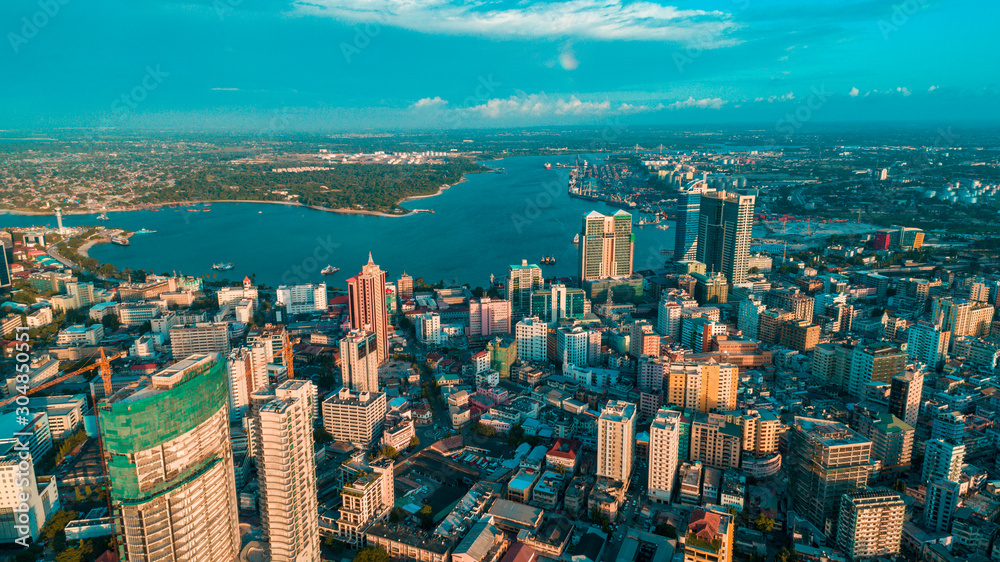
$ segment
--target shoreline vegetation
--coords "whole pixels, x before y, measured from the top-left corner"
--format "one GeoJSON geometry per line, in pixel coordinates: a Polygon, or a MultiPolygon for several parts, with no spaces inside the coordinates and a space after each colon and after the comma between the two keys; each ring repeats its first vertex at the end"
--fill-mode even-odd
{"type": "MultiPolygon", "coordinates": [[[[392,217],[404,217],[418,212],[400,206],[405,203],[439,195],[445,190],[467,180],[467,174],[493,171],[488,166],[462,159],[443,165],[381,165],[345,166],[323,171],[282,174],[267,173],[263,170],[236,172],[202,170],[197,177],[186,177],[170,187],[164,187],[126,204],[90,209],[63,209],[64,216],[134,211],[212,203],[262,203],[301,207],[336,213],[392,217]]],[[[55,209],[15,208],[0,210],[0,214],[39,216],[52,216],[55,209]]]]}

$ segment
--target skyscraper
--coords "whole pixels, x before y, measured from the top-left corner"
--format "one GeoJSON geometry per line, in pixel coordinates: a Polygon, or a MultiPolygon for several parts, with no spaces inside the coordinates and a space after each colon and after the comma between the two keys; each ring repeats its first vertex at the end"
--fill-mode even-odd
{"type": "Polygon", "coordinates": [[[632,472],[637,418],[638,414],[635,404],[617,400],[611,400],[605,406],[598,419],[598,442],[597,475],[621,482],[628,482],[632,472]]]}
{"type": "Polygon", "coordinates": [[[632,215],[620,209],[610,217],[594,211],[584,216],[581,243],[581,281],[617,277],[626,277],[631,275],[633,270],[634,240],[632,233],[632,215]]]}
{"type": "Polygon", "coordinates": [[[923,519],[924,527],[930,530],[947,533],[951,530],[952,518],[960,500],[961,487],[959,483],[940,478],[936,478],[926,484],[926,495],[923,519]]]}
{"type": "Polygon", "coordinates": [[[272,560],[285,560],[297,562],[314,562],[320,560],[320,547],[316,476],[313,446],[313,390],[310,380],[287,380],[274,390],[274,399],[261,406],[256,412],[255,451],[259,485],[259,498],[262,528],[267,538],[265,549],[272,560]]]}
{"type": "Polygon", "coordinates": [[[404,273],[400,277],[397,282],[398,295],[400,300],[411,299],[413,295],[413,278],[404,271],[404,273]]]}
{"type": "Polygon", "coordinates": [[[376,352],[380,365],[388,356],[388,324],[385,294],[385,282],[386,274],[374,263],[370,252],[368,262],[362,269],[361,273],[348,279],[349,306],[351,325],[352,330],[365,330],[373,332],[377,335],[376,352]]]}
{"type": "Polygon", "coordinates": [[[868,489],[845,494],[841,501],[837,539],[838,546],[853,560],[896,555],[900,550],[905,509],[905,505],[901,497],[897,492],[887,489],[872,490],[868,489]]]}
{"type": "Polygon", "coordinates": [[[923,462],[922,477],[923,482],[930,482],[936,479],[944,479],[959,482],[965,455],[965,445],[952,443],[939,439],[932,439],[925,442],[925,454],[923,462]]]}
{"type": "Polygon", "coordinates": [[[246,412],[250,403],[250,396],[259,389],[268,384],[268,373],[267,369],[268,359],[265,346],[259,343],[250,347],[242,347],[232,350],[226,362],[229,386],[230,404],[230,416],[232,420],[242,419],[246,412]]]}
{"type": "Polygon", "coordinates": [[[749,252],[755,200],[754,196],[722,191],[705,194],[701,197],[696,259],[705,264],[710,271],[723,273],[731,284],[743,283],[747,280],[749,252]]]}
{"type": "Polygon", "coordinates": [[[540,289],[532,292],[530,299],[530,315],[539,317],[542,321],[551,324],[565,318],[582,318],[586,314],[588,305],[584,290],[577,288],[569,288],[561,284],[554,284],[548,289],[540,289]]]}
{"type": "Polygon", "coordinates": [[[506,282],[507,301],[510,301],[514,318],[519,319],[530,315],[531,301],[532,292],[539,289],[543,286],[542,270],[537,264],[528,264],[527,260],[522,260],[521,265],[510,265],[506,282]]]}
{"type": "Polygon", "coordinates": [[[536,317],[526,317],[517,323],[515,328],[517,347],[517,355],[519,360],[541,362],[547,359],[548,326],[536,317]]]}
{"type": "Polygon", "coordinates": [[[342,378],[342,385],[351,390],[361,392],[379,392],[379,380],[378,375],[379,359],[377,355],[377,333],[361,330],[352,330],[340,340],[340,354],[342,378]]]}
{"type": "MultiPolygon", "coordinates": [[[[696,260],[697,251],[700,206],[703,190],[699,187],[691,187],[678,193],[677,203],[674,258],[674,262],[696,260]]],[[[704,185],[700,183],[695,185],[704,185]]]]}
{"type": "Polygon", "coordinates": [[[667,503],[671,501],[677,477],[680,454],[680,426],[681,412],[674,410],[660,409],[651,425],[650,430],[648,478],[649,485],[648,496],[651,501],[662,503],[667,503]]]}
{"type": "Polygon", "coordinates": [[[238,558],[240,543],[233,458],[230,443],[226,363],[219,353],[193,355],[121,390],[99,404],[101,433],[104,443],[113,508],[120,521],[120,555],[129,561],[190,560],[229,562],[238,558]]]}
{"type": "Polygon", "coordinates": [[[338,392],[327,397],[322,404],[323,426],[335,441],[349,443],[366,450],[375,445],[381,437],[387,411],[386,394],[374,392],[356,392],[342,386],[338,392]]]}
{"type": "Polygon", "coordinates": [[[867,484],[870,467],[871,442],[853,431],[840,422],[796,416],[789,442],[789,494],[795,509],[829,536],[833,536],[838,523],[841,495],[863,489],[867,484]]]}

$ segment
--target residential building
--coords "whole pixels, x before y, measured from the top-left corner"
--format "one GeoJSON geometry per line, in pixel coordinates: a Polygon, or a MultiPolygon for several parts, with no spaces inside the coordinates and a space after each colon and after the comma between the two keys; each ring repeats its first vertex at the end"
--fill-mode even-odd
{"type": "Polygon", "coordinates": [[[897,471],[910,468],[915,429],[890,413],[878,413],[861,407],[856,413],[858,432],[872,441],[871,458],[881,462],[883,471],[897,471]]]}
{"type": "Polygon", "coordinates": [[[841,502],[837,539],[838,546],[852,560],[894,556],[900,553],[905,507],[902,497],[897,492],[886,489],[869,489],[851,492],[844,495],[841,502]]]}
{"type": "Polygon", "coordinates": [[[281,285],[276,290],[276,300],[278,306],[283,306],[289,315],[319,312],[325,312],[327,308],[327,288],[325,283],[311,284],[299,285],[281,285]]]}
{"type": "Polygon", "coordinates": [[[575,288],[569,288],[561,284],[553,284],[549,289],[539,289],[532,292],[530,296],[530,315],[539,317],[545,323],[552,324],[564,319],[581,319],[589,310],[589,304],[583,289],[575,288]]]}
{"type": "Polygon", "coordinates": [[[679,191],[677,195],[675,242],[673,260],[677,262],[696,259],[699,227],[700,205],[704,183],[700,182],[679,191]]]}
{"type": "MultiPolygon", "coordinates": [[[[37,477],[32,462],[24,463],[16,444],[8,443],[0,447],[0,544],[16,543],[23,548],[38,541],[43,527],[48,519],[60,509],[60,503],[56,479],[52,477],[37,477]]],[[[5,252],[0,243],[0,255],[5,252]]]]}
{"type": "Polygon", "coordinates": [[[942,329],[941,324],[934,324],[924,321],[919,321],[907,330],[907,357],[925,364],[936,370],[947,358],[951,332],[942,329]]]}
{"type": "Polygon", "coordinates": [[[267,366],[269,362],[264,345],[258,344],[251,347],[241,347],[233,350],[226,359],[229,394],[230,418],[235,421],[243,418],[249,408],[251,394],[268,385],[268,377],[267,366]]]}
{"type": "Polygon", "coordinates": [[[231,349],[229,335],[228,324],[220,322],[218,323],[200,323],[175,325],[169,329],[172,352],[175,358],[184,358],[194,354],[220,353],[227,356],[231,349]]]}
{"type": "Polygon", "coordinates": [[[735,523],[732,515],[727,512],[721,512],[696,508],[691,512],[684,544],[684,562],[731,562],[733,558],[733,547],[735,523]]]}
{"type": "Polygon", "coordinates": [[[870,467],[871,442],[840,422],[796,416],[789,441],[789,485],[788,489],[793,509],[830,537],[835,535],[842,495],[864,489],[867,485],[870,467]]]}
{"type": "Polygon", "coordinates": [[[922,482],[929,482],[935,479],[945,479],[955,482],[959,482],[965,455],[965,445],[960,443],[953,443],[938,439],[932,439],[925,442],[925,448],[922,473],[922,482]]]}
{"type": "Polygon", "coordinates": [[[598,453],[596,474],[600,477],[608,478],[619,482],[628,483],[631,475],[633,465],[636,428],[638,413],[635,404],[617,400],[611,400],[606,404],[597,421],[598,429],[598,453]]]}
{"type": "Polygon", "coordinates": [[[906,357],[905,353],[895,346],[887,343],[881,343],[855,348],[852,354],[849,379],[848,393],[855,397],[863,397],[863,390],[865,385],[871,382],[882,382],[887,383],[894,377],[905,372],[906,357]]]}
{"type": "Polygon", "coordinates": [[[480,346],[490,339],[495,335],[511,333],[512,303],[508,300],[492,299],[484,297],[470,300],[469,323],[469,332],[468,336],[470,345],[480,346]]]}
{"type": "Polygon", "coordinates": [[[343,386],[338,392],[325,399],[322,404],[323,424],[327,432],[337,441],[350,443],[363,449],[371,449],[380,439],[387,409],[386,397],[383,393],[353,391],[343,386]]]}
{"type": "Polygon", "coordinates": [[[744,337],[751,339],[758,339],[759,335],[760,315],[766,308],[759,296],[751,294],[744,300],[740,301],[739,307],[737,327],[743,333],[744,337]]]}
{"type": "Polygon", "coordinates": [[[547,350],[548,326],[536,316],[526,317],[515,325],[515,334],[517,345],[517,358],[523,361],[541,362],[547,360],[547,350]]]}
{"type": "Polygon", "coordinates": [[[262,530],[267,539],[264,545],[265,553],[273,560],[285,560],[299,562],[318,562],[320,558],[320,546],[316,472],[313,445],[313,405],[315,389],[308,380],[287,380],[274,389],[274,398],[255,409],[255,454],[259,488],[259,504],[262,530]]]}
{"type": "Polygon", "coordinates": [[[669,503],[672,499],[677,479],[680,457],[680,426],[681,412],[675,410],[659,409],[650,428],[650,434],[648,468],[648,496],[651,501],[659,503],[669,503]]]}
{"type": "Polygon", "coordinates": [[[961,499],[961,485],[957,482],[940,478],[935,478],[926,483],[926,494],[924,503],[923,526],[929,530],[945,533],[949,533],[951,529],[952,519],[961,499]]]}
{"type": "Polygon", "coordinates": [[[690,446],[689,460],[701,462],[705,466],[723,470],[729,468],[738,468],[741,456],[741,429],[740,425],[727,421],[725,415],[713,413],[700,413],[695,415],[691,423],[690,446]]]}
{"type": "Polygon", "coordinates": [[[379,360],[377,352],[377,336],[375,332],[360,330],[352,330],[340,340],[340,355],[342,378],[342,384],[349,390],[361,392],[379,392],[379,379],[378,374],[379,360]]]}
{"type": "Polygon", "coordinates": [[[394,462],[385,458],[380,458],[359,470],[344,486],[341,493],[342,503],[336,523],[336,538],[354,547],[364,547],[367,531],[374,525],[387,519],[389,513],[393,508],[395,499],[394,486],[394,462]]]}
{"type": "Polygon", "coordinates": [[[916,426],[919,414],[924,378],[924,370],[920,366],[906,366],[905,372],[892,378],[890,385],[889,412],[911,426],[916,426]]]}
{"type": "Polygon", "coordinates": [[[666,402],[675,405],[701,412],[709,412],[715,410],[731,410],[736,408],[737,386],[739,379],[739,369],[735,365],[712,363],[676,362],[670,365],[664,389],[666,402]]]}

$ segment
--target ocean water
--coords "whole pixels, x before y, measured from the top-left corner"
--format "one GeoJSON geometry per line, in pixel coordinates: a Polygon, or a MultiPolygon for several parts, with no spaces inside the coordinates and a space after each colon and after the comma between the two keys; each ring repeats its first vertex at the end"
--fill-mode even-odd
{"type": "MultiPolygon", "coordinates": [[[[571,240],[582,229],[582,216],[593,210],[609,214],[618,209],[601,203],[570,198],[566,192],[568,168],[544,169],[544,162],[573,164],[576,155],[562,157],[542,156],[515,157],[486,163],[507,173],[476,173],[439,195],[404,203],[405,208],[435,210],[401,217],[349,215],[282,205],[247,203],[212,203],[206,213],[201,207],[108,213],[111,220],[98,222],[93,214],[64,216],[65,225],[101,225],[134,231],[144,228],[157,232],[132,236],[130,247],[102,243],[89,249],[91,257],[117,266],[237,280],[252,274],[257,282],[272,285],[326,281],[330,286],[341,287],[367,262],[369,252],[392,281],[404,271],[427,282],[468,283],[473,287],[489,285],[491,273],[499,279],[505,276],[508,265],[525,259],[535,264],[544,256],[555,256],[557,264],[542,267],[545,278],[578,276],[580,267],[578,247],[571,240]],[[210,268],[215,262],[233,262],[232,271],[216,272],[210,268]],[[328,264],[342,268],[336,275],[322,276],[319,271],[328,264]]],[[[667,230],[635,226],[635,269],[659,268],[667,257],[659,250],[673,247],[674,223],[667,230]]],[[[0,226],[56,225],[54,216],[0,215],[0,226]]]]}

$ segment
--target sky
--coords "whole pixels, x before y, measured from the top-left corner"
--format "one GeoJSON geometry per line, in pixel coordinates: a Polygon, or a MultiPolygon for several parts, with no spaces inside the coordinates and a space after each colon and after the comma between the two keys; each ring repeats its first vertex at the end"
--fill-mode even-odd
{"type": "Polygon", "coordinates": [[[6,0],[0,3],[0,130],[40,131],[61,128],[311,131],[360,131],[435,128],[482,128],[550,125],[766,123],[792,131],[816,123],[870,121],[984,122],[1000,120],[1000,49],[995,41],[1000,2],[989,0],[659,0],[571,0],[566,2],[455,0],[6,0]]]}

